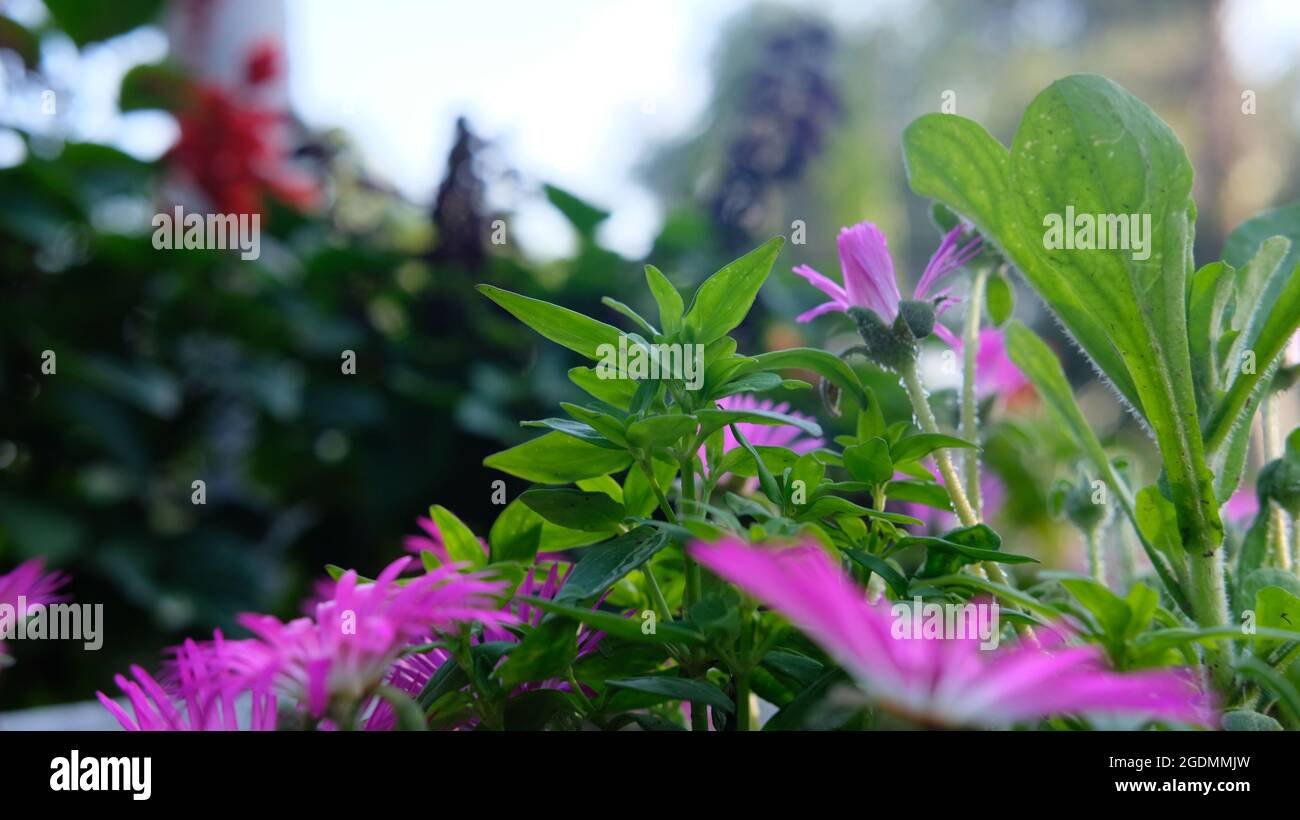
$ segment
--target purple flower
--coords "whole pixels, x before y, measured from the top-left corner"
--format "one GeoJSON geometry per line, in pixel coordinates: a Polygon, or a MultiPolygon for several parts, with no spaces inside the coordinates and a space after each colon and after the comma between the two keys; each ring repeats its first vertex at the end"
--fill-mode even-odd
{"type": "MultiPolygon", "coordinates": [[[[790,425],[773,425],[741,422],[736,425],[748,442],[755,446],[785,447],[801,454],[816,450],[826,443],[820,438],[809,437],[798,428],[790,425]]],[[[811,420],[808,416],[791,410],[788,403],[775,403],[769,399],[758,399],[749,393],[742,393],[717,399],[718,408],[726,410],[760,410],[781,413],[800,419],[811,420]]],[[[740,446],[728,426],[723,428],[723,454],[740,446]]],[[[707,467],[706,448],[702,446],[698,453],[702,464],[707,467]]],[[[748,482],[750,489],[757,484],[757,479],[752,479],[748,482]]]]}
{"type": "Polygon", "coordinates": [[[869,605],[863,594],[819,546],[809,545],[783,550],[756,548],[733,538],[713,544],[695,542],[690,551],[701,564],[781,613],[844,667],[867,696],[882,708],[927,725],[1001,727],[1064,713],[1122,713],[1208,725],[1213,724],[1213,712],[1188,670],[1176,669],[1119,674],[1103,667],[1101,648],[1092,645],[1046,649],[1025,644],[995,652],[981,652],[977,640],[896,639],[889,608],[869,605]]]}
{"type": "Polygon", "coordinates": [[[312,718],[345,719],[368,700],[386,678],[401,680],[391,672],[409,646],[426,641],[431,633],[475,620],[491,628],[518,621],[517,616],[499,607],[507,583],[460,572],[456,565],[445,565],[429,573],[397,581],[411,558],[394,560],[373,582],[360,583],[355,570],[341,575],[330,598],[316,605],[314,615],[283,623],[273,616],[246,614],[238,619],[255,637],[238,641],[188,642],[177,650],[171,677],[174,684],[170,692],[138,667],[131,667],[137,683],[120,676],[115,679],[136,710],[135,722],[101,692],[100,701],[128,728],[174,729],[193,728],[232,728],[234,698],[246,691],[253,697],[253,729],[274,723],[275,705],[281,701],[296,705],[312,718]],[[183,714],[172,702],[173,697],[188,704],[183,714]]]}
{"type": "MultiPolygon", "coordinates": [[[[824,445],[824,439],[809,437],[797,427],[782,424],[774,425],[741,422],[736,425],[751,445],[785,447],[799,453],[807,453],[824,445]]],[[[757,399],[752,393],[741,393],[717,399],[719,409],[740,411],[751,410],[769,411],[788,415],[798,419],[812,421],[810,417],[796,411],[791,411],[789,404],[784,402],[778,404],[769,399],[757,399]]],[[[728,426],[724,428],[723,453],[727,452],[740,445],[728,426]]]]}
{"type": "Polygon", "coordinates": [[[309,715],[319,719],[332,703],[356,704],[372,693],[404,650],[436,629],[447,629],[460,622],[479,621],[491,627],[516,621],[516,617],[500,609],[495,597],[504,592],[505,583],[459,572],[456,565],[446,565],[398,584],[396,580],[411,559],[405,557],[390,564],[373,583],[360,584],[355,570],[340,576],[333,598],[318,605],[314,618],[299,618],[286,624],[268,615],[243,615],[239,620],[258,640],[241,643],[238,651],[226,653],[246,688],[270,687],[305,706],[309,715]]]}
{"type": "MultiPolygon", "coordinates": [[[[240,642],[226,642],[218,630],[212,643],[199,643],[189,640],[173,650],[175,657],[165,666],[167,674],[162,685],[140,666],[130,666],[133,681],[119,674],[113,679],[131,704],[134,718],[101,691],[96,693],[99,700],[127,731],[194,731],[237,730],[241,728],[236,703],[236,692],[226,655],[227,648],[240,642]]],[[[263,686],[250,691],[249,719],[245,725],[250,731],[271,731],[277,727],[276,695],[263,686]]]]}
{"type": "MultiPolygon", "coordinates": [[[[1011,397],[1028,385],[1029,380],[1007,354],[1004,331],[997,328],[986,328],[979,334],[976,358],[976,393],[981,400],[992,396],[1011,397]]],[[[960,349],[960,341],[955,348],[960,349]]]]}
{"type": "MultiPolygon", "coordinates": [[[[805,322],[828,312],[847,312],[852,306],[872,310],[887,324],[892,324],[898,314],[901,297],[885,234],[871,222],[864,222],[842,229],[837,240],[843,279],[843,286],[805,265],[794,267],[793,272],[803,277],[832,299],[800,315],[796,321],[805,322]]],[[[958,243],[965,228],[960,224],[944,236],[917,283],[913,298],[917,300],[936,300],[936,314],[941,314],[951,303],[947,289],[932,293],[939,281],[972,259],[980,251],[981,241],[978,237],[961,247],[958,243]]],[[[951,345],[958,346],[955,335],[937,321],[934,332],[951,345]]]]}
{"type": "Polygon", "coordinates": [[[1238,523],[1252,519],[1259,513],[1259,500],[1254,488],[1242,487],[1235,492],[1223,506],[1224,517],[1231,522],[1238,523]]]}
{"type": "MultiPolygon", "coordinates": [[[[0,606],[10,607],[16,618],[27,618],[31,606],[53,603],[66,600],[66,596],[57,593],[67,582],[67,575],[58,571],[45,573],[43,559],[33,558],[22,563],[9,573],[0,575],[0,606]]],[[[6,650],[0,632],[0,669],[4,666],[6,650]]]]}
{"type": "MultiPolygon", "coordinates": [[[[413,697],[417,696],[442,665],[451,659],[450,653],[440,649],[409,655],[396,661],[386,677],[386,682],[413,697]]],[[[561,576],[558,562],[552,562],[543,582],[536,581],[536,567],[526,574],[515,595],[554,599],[571,569],[561,576]]],[[[390,704],[379,700],[364,725],[367,731],[386,731],[396,727],[396,717],[390,704]]],[[[514,601],[506,605],[505,610],[519,622],[535,627],[540,625],[545,612],[521,601],[514,601]]],[[[577,659],[595,652],[605,633],[583,625],[578,628],[577,641],[577,659]]],[[[517,634],[498,625],[485,626],[481,641],[502,641],[516,643],[520,640],[517,634]]],[[[567,681],[559,679],[521,684],[512,694],[542,688],[567,690],[571,688],[567,681]]],[[[475,724],[471,719],[460,728],[470,728],[475,724]]],[[[593,607],[598,607],[605,598],[603,594],[593,607]]],[[[594,696],[595,692],[587,689],[588,696],[594,696]]]]}

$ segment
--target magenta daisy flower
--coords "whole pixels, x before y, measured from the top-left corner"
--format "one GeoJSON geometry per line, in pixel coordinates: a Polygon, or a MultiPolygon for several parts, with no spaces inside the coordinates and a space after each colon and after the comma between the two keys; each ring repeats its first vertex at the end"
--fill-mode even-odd
{"type": "MultiPolygon", "coordinates": [[[[843,280],[842,286],[806,265],[797,266],[792,270],[832,299],[796,317],[798,322],[805,322],[829,312],[848,312],[851,307],[865,308],[875,313],[889,326],[898,316],[901,297],[885,234],[871,222],[863,222],[842,229],[837,240],[843,280]]],[[[982,241],[978,237],[964,245],[958,245],[965,226],[959,225],[946,234],[925,268],[914,291],[914,300],[936,300],[936,315],[944,312],[951,303],[947,289],[933,292],[940,281],[979,254],[982,241]]],[[[933,331],[951,345],[957,346],[956,337],[939,322],[933,331]]]]}
{"type": "Polygon", "coordinates": [[[455,565],[447,565],[399,584],[396,580],[411,559],[402,557],[388,566],[373,583],[360,584],[354,570],[341,575],[333,598],[318,605],[314,618],[300,618],[285,624],[272,616],[248,614],[238,620],[258,638],[228,652],[239,678],[250,688],[269,686],[292,701],[304,705],[310,717],[321,718],[331,705],[356,706],[376,689],[403,651],[435,630],[449,629],[456,623],[477,621],[493,627],[516,621],[513,615],[499,608],[497,597],[505,591],[505,582],[487,580],[478,575],[460,573],[455,565]]]}
{"type": "MultiPolygon", "coordinates": [[[[1011,397],[1029,384],[1029,380],[1007,355],[1004,332],[998,328],[986,328],[979,334],[976,358],[976,390],[978,397],[982,400],[992,396],[1011,397]]],[[[960,350],[960,342],[956,347],[960,350]]]]}
{"type": "Polygon", "coordinates": [[[713,544],[695,542],[690,552],[703,565],[782,614],[839,662],[870,700],[887,710],[927,725],[1003,727],[1065,713],[1120,713],[1213,726],[1213,712],[1191,673],[1180,668],[1120,674],[1104,667],[1102,650],[1094,645],[1042,648],[1024,644],[994,652],[981,651],[977,640],[896,639],[889,608],[868,604],[863,593],[819,546],[809,545],[779,551],[754,547],[733,538],[713,544]]]}
{"type": "MultiPolygon", "coordinates": [[[[17,618],[26,618],[32,606],[65,601],[67,597],[58,593],[67,582],[67,575],[61,572],[45,572],[43,559],[35,558],[22,563],[9,573],[0,575],[0,606],[7,606],[17,618]]],[[[0,669],[6,664],[6,650],[3,640],[3,634],[0,634],[0,669]]]]}
{"type": "MultiPolygon", "coordinates": [[[[784,447],[801,454],[816,450],[824,445],[824,439],[807,436],[800,428],[789,425],[771,425],[741,422],[736,425],[749,443],[755,446],[767,446],[784,447]]],[[[717,399],[718,408],[726,410],[759,410],[775,412],[806,420],[813,420],[807,416],[791,409],[788,403],[776,403],[769,399],[758,399],[751,393],[742,393],[717,399]]],[[[740,446],[729,426],[723,428],[723,453],[728,452],[740,446]]],[[[701,446],[698,453],[701,463],[707,467],[706,447],[701,446]]],[[[756,479],[747,483],[756,487],[756,479]]]]}
{"type": "Polygon", "coordinates": [[[236,704],[238,691],[225,655],[228,648],[237,646],[242,642],[226,642],[218,629],[211,643],[200,643],[190,640],[173,650],[174,658],[165,665],[166,673],[162,684],[139,666],[131,665],[130,670],[135,681],[118,674],[113,679],[126,697],[134,713],[134,718],[102,692],[95,693],[103,705],[127,731],[202,731],[247,729],[251,731],[272,731],[277,725],[276,697],[265,687],[250,689],[247,700],[247,719],[241,723],[241,711],[236,704]]]}
{"type": "MultiPolygon", "coordinates": [[[[442,665],[452,659],[450,654],[441,648],[400,658],[390,670],[386,682],[410,696],[416,697],[442,665]]],[[[517,597],[555,598],[572,568],[561,574],[558,562],[552,562],[543,581],[538,582],[536,568],[526,574],[516,593],[517,597]]],[[[396,724],[396,716],[390,704],[384,701],[377,701],[365,725],[366,731],[390,731],[396,724]]],[[[521,601],[513,601],[504,608],[521,624],[527,624],[533,627],[540,625],[545,613],[540,609],[521,601]]],[[[578,628],[577,643],[577,658],[582,658],[596,651],[605,633],[583,625],[578,628]]],[[[498,625],[485,626],[480,640],[516,643],[520,640],[517,633],[498,625]]],[[[572,689],[568,681],[559,678],[521,684],[514,693],[543,688],[565,690],[572,689]]],[[[602,595],[592,608],[599,607],[606,596],[602,595]]],[[[475,722],[469,721],[462,728],[472,727],[475,722]]],[[[586,694],[594,697],[595,691],[586,690],[586,694]]]]}

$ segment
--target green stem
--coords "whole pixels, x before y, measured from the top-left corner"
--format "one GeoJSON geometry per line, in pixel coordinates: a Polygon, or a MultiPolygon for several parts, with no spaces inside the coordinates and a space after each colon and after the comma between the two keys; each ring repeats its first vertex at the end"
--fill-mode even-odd
{"type": "MultiPolygon", "coordinates": [[[[981,522],[969,502],[948,450],[940,449],[934,452],[934,459],[944,479],[946,488],[962,525],[968,527],[981,522]]],[[[936,419],[929,405],[925,389],[917,371],[915,361],[909,361],[899,370],[919,424],[924,432],[935,434],[941,433],[936,419]]],[[[972,569],[987,580],[1013,587],[1010,579],[997,562],[985,562],[981,565],[972,565],[972,569]]],[[[1021,635],[1034,640],[1033,628],[1022,624],[1018,629],[1021,635]]]]}
{"type": "MultiPolygon", "coordinates": [[[[1280,414],[1279,397],[1276,392],[1264,398],[1261,409],[1261,422],[1263,430],[1263,459],[1266,464],[1283,456],[1283,449],[1279,418],[1280,414]]],[[[1281,507],[1270,500],[1268,504],[1268,540],[1272,546],[1277,566],[1284,571],[1291,572],[1292,565],[1288,541],[1286,513],[1281,507]]]]}
{"type": "Polygon", "coordinates": [[[662,618],[668,621],[672,621],[672,614],[665,597],[649,562],[643,564],[643,571],[648,581],[655,606],[661,609],[663,613],[662,618]]]}
{"type": "Polygon", "coordinates": [[[750,673],[746,671],[735,676],[735,686],[736,726],[737,731],[745,732],[750,730],[751,723],[750,694],[750,673]]]}
{"type": "Polygon", "coordinates": [[[1101,540],[1099,534],[1100,527],[1093,527],[1085,532],[1090,573],[1093,578],[1104,586],[1106,585],[1103,553],[1101,540]]]}
{"type": "MultiPolygon", "coordinates": [[[[679,500],[679,511],[683,517],[696,507],[694,458],[689,456],[681,462],[681,496],[679,500]]],[[[702,587],[701,571],[698,565],[687,552],[683,550],[685,578],[684,609],[688,610],[699,598],[702,587]]]]}
{"type": "MultiPolygon", "coordinates": [[[[933,454],[936,463],[944,479],[946,488],[953,503],[957,515],[963,526],[974,526],[979,520],[967,497],[948,450],[939,448],[933,454]]],[[[941,433],[934,415],[928,403],[928,398],[916,368],[915,361],[910,361],[899,370],[912,404],[918,422],[924,432],[935,434],[941,433]]]]}
{"type": "MultiPolygon", "coordinates": [[[[978,399],[976,385],[980,322],[986,284],[990,271],[989,267],[980,267],[974,274],[968,303],[963,342],[963,381],[960,417],[960,430],[963,437],[978,444],[978,399]]],[[[981,518],[983,513],[978,450],[968,450],[962,456],[967,491],[976,516],[981,518]]]]}
{"type": "Polygon", "coordinates": [[[677,517],[673,511],[665,494],[659,484],[649,463],[645,461],[638,460],[638,465],[646,476],[651,487],[658,501],[659,506],[669,523],[675,524],[679,523],[677,517]]]}

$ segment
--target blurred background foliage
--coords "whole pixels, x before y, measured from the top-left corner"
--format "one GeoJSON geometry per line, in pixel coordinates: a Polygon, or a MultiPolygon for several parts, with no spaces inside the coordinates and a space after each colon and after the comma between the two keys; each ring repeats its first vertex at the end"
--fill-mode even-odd
{"type": "MultiPolygon", "coordinates": [[[[565,376],[572,357],[539,340],[473,291],[485,281],[619,323],[599,299],[609,295],[645,312],[640,266],[652,260],[683,290],[750,247],[801,222],[808,244],[790,244],[739,337],[742,352],[810,344],[838,351],[853,342],[848,322],[792,323],[818,296],[787,272],[796,263],[836,273],[835,232],[867,217],[888,231],[900,271],[919,271],[938,240],[925,203],[907,192],[898,141],[904,125],[952,97],[957,113],[977,118],[1006,143],[1027,100],[1053,79],[1079,70],[1106,73],[1149,103],[1180,134],[1197,168],[1198,261],[1217,259],[1227,230],[1257,209],[1296,198],[1297,68],[1258,94],[1256,115],[1241,116],[1241,88],[1224,56],[1219,2],[967,0],[908,4],[905,12],[853,27],[785,6],[755,5],[718,33],[707,116],[693,131],[648,153],[640,174],[663,203],[664,221],[646,259],[627,259],[600,244],[606,210],[553,185],[538,189],[578,237],[569,258],[534,261],[508,240],[512,213],[488,207],[490,187],[519,177],[465,119],[446,123],[457,136],[430,206],[408,201],[370,171],[358,148],[341,131],[309,132],[276,98],[278,43],[260,43],[222,84],[178,42],[194,33],[195,4],[142,0],[96,3],[44,0],[48,13],[32,27],[0,11],[0,136],[23,149],[0,178],[0,572],[33,555],[72,573],[75,599],[105,604],[108,636],[100,653],[69,652],[60,644],[23,645],[18,668],[0,677],[0,710],[86,698],[132,661],[151,665],[159,647],[230,624],[240,610],[293,614],[326,562],[372,570],[393,557],[430,503],[443,503],[483,535],[497,512],[484,456],[529,436],[517,425],[578,394],[565,376]],[[90,141],[53,137],[18,116],[17,100],[43,101],[48,51],[79,54],[142,25],[166,27],[173,56],[126,74],[121,109],[162,109],[181,123],[179,145],[154,162],[90,141]],[[262,212],[262,257],[247,263],[228,250],[155,251],[149,219],[177,204],[212,211],[234,196],[262,212]],[[343,350],[356,353],[356,375],[342,373],[343,350]],[[205,481],[206,504],[192,504],[195,480],[205,481]],[[57,371],[42,373],[43,351],[55,352],[57,371]]],[[[1070,470],[1074,454],[1039,421],[1033,398],[1020,396],[990,431],[985,456],[1008,490],[1001,521],[1017,552],[1035,553],[1057,566],[1078,567],[1077,538],[1047,515],[1047,487],[1070,470]]],[[[1054,335],[1090,417],[1151,481],[1150,445],[1064,340],[1054,335]]],[[[892,378],[862,370],[896,420],[910,414],[892,378]]],[[[1022,292],[1017,314],[1055,335],[1031,298],[1022,292]]],[[[840,432],[847,428],[805,394],[795,402],[840,432]]],[[[940,397],[954,409],[953,380],[936,375],[940,397]]]]}

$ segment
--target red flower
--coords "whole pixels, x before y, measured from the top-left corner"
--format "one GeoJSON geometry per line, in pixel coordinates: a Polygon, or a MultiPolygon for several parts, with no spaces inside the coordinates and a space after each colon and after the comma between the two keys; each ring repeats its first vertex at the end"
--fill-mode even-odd
{"type": "Polygon", "coordinates": [[[207,85],[197,85],[191,106],[179,115],[180,138],[169,157],[205,194],[216,212],[242,214],[262,213],[265,193],[299,209],[313,208],[319,199],[319,190],[313,182],[287,165],[288,150],[284,142],[284,116],[278,112],[242,103],[225,90],[207,85]]]}

